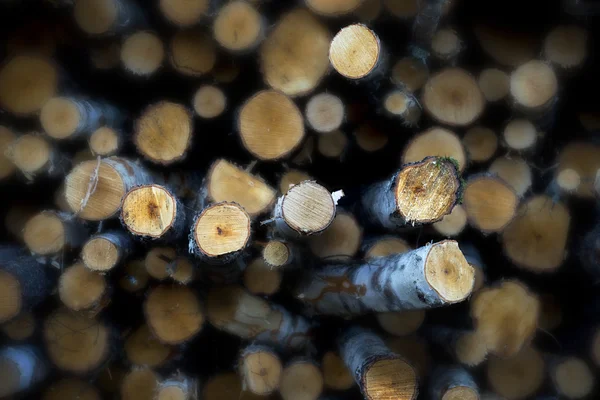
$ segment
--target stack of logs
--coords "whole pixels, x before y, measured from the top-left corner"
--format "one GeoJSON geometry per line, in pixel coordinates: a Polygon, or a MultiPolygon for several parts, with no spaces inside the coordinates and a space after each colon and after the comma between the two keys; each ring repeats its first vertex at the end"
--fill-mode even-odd
{"type": "Polygon", "coordinates": [[[592,26],[600,7],[590,0],[538,2],[454,0],[4,0],[0,4],[0,201],[4,224],[0,237],[0,398],[164,400],[324,400],[364,398],[370,400],[493,400],[598,398],[600,361],[600,304],[596,284],[600,276],[600,112],[592,26]]]}

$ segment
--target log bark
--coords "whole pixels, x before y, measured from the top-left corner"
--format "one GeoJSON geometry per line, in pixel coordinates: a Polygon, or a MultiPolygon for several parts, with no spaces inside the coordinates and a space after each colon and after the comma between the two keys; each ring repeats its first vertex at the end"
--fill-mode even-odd
{"type": "Polygon", "coordinates": [[[104,272],[109,271],[122,262],[131,254],[134,249],[134,243],[131,236],[122,230],[111,230],[91,236],[84,245],[81,252],[81,258],[86,267],[93,271],[104,272]]]}
{"type": "Polygon", "coordinates": [[[396,230],[408,226],[417,226],[438,221],[445,215],[451,212],[452,208],[460,199],[462,189],[456,166],[451,160],[432,157],[427,157],[422,161],[406,165],[389,179],[372,185],[366,188],[361,197],[360,206],[366,218],[371,224],[390,230],[396,230]]]}
{"type": "Polygon", "coordinates": [[[0,367],[3,372],[0,378],[0,396],[5,397],[12,396],[30,389],[39,383],[45,378],[49,371],[48,366],[39,351],[32,346],[8,346],[0,349],[0,367]]]}
{"type": "Polygon", "coordinates": [[[455,366],[439,366],[432,374],[429,385],[430,395],[432,399],[458,398],[465,400],[479,400],[479,389],[472,375],[463,368],[455,366]]]}
{"type": "Polygon", "coordinates": [[[471,293],[474,283],[474,269],[466,262],[455,241],[442,241],[402,254],[377,258],[363,264],[353,265],[332,265],[306,274],[295,290],[296,297],[303,302],[310,312],[319,314],[349,317],[374,311],[383,312],[433,308],[464,301],[471,293]]]}
{"type": "Polygon", "coordinates": [[[196,114],[201,118],[209,120],[212,119],[217,118],[225,112],[228,104],[227,97],[223,90],[217,86],[213,85],[201,85],[195,93],[193,99],[193,107],[196,114]]]}
{"type": "Polygon", "coordinates": [[[173,376],[162,381],[159,384],[154,398],[157,400],[198,400],[198,382],[194,379],[179,373],[178,373],[173,376]]]}
{"type": "Polygon", "coordinates": [[[356,381],[366,399],[372,400],[380,398],[392,398],[404,400],[417,399],[418,389],[417,376],[412,366],[390,350],[379,337],[370,331],[359,327],[350,327],[338,339],[339,352],[347,367],[353,374],[356,381]]]}

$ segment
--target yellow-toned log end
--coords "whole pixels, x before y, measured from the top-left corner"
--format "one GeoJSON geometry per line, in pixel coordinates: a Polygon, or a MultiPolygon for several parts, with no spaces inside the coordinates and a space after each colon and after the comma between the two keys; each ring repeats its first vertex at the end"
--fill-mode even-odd
{"type": "Polygon", "coordinates": [[[379,39],[375,33],[364,25],[360,24],[354,24],[341,29],[332,40],[329,50],[329,59],[334,69],[343,76],[350,79],[358,79],[363,78],[370,74],[376,67],[380,59],[382,50],[379,39]]]}
{"type": "Polygon", "coordinates": [[[227,103],[227,99],[223,91],[216,86],[210,85],[203,85],[195,93],[193,101],[193,106],[196,114],[202,118],[209,119],[215,118],[221,115],[225,110],[227,103]]]}
{"type": "Polygon", "coordinates": [[[81,116],[76,104],[70,99],[66,97],[54,97],[45,103],[41,110],[40,117],[40,123],[45,132],[51,137],[57,139],[66,139],[75,133],[81,122],[81,116]]]}
{"type": "Polygon", "coordinates": [[[280,387],[279,391],[283,400],[316,400],[322,392],[324,384],[323,381],[323,376],[319,368],[311,362],[295,362],[285,367],[281,376],[280,387]]]}
{"type": "Polygon", "coordinates": [[[337,212],[335,218],[331,224],[321,235],[309,238],[308,244],[311,251],[317,257],[331,261],[336,260],[348,259],[354,256],[358,252],[362,237],[362,229],[355,217],[351,213],[343,212],[337,212]]]}
{"type": "Polygon", "coordinates": [[[260,40],[263,33],[262,18],[258,11],[250,4],[245,1],[236,0],[228,3],[221,7],[213,23],[213,35],[215,39],[221,46],[230,51],[239,52],[252,49],[260,40]]]}
{"type": "Polygon", "coordinates": [[[297,232],[307,234],[313,234],[322,232],[331,225],[334,219],[336,211],[336,205],[330,192],[322,186],[313,181],[305,181],[292,187],[283,198],[281,209],[281,216],[287,225],[297,232]]]}
{"type": "Polygon", "coordinates": [[[518,67],[510,76],[510,92],[513,99],[518,105],[527,109],[538,109],[543,107],[550,103],[555,97],[558,91],[558,81],[555,73],[551,66],[542,61],[536,60],[532,60],[518,67]]]}
{"type": "Polygon", "coordinates": [[[432,244],[432,248],[428,254],[425,264],[425,276],[428,283],[445,302],[450,303],[455,303],[465,300],[472,292],[475,281],[475,272],[473,267],[467,262],[459,248],[457,242],[448,240],[432,244]]]}
{"type": "Polygon", "coordinates": [[[323,357],[321,366],[325,387],[334,390],[346,390],[352,388],[355,384],[354,378],[344,363],[344,362],[338,354],[332,351],[327,351],[323,357]]]}
{"type": "Polygon", "coordinates": [[[145,236],[153,238],[159,238],[169,231],[178,217],[177,213],[183,211],[177,209],[177,200],[167,189],[159,185],[148,185],[134,188],[124,196],[121,213],[121,218],[124,224],[130,232],[136,235],[145,236]]]}
{"type": "Polygon", "coordinates": [[[469,156],[469,159],[474,162],[488,162],[494,155],[498,147],[498,139],[494,131],[489,128],[481,126],[475,126],[466,131],[461,143],[464,145],[465,149],[469,156]]]}
{"type": "Polygon", "coordinates": [[[281,374],[283,369],[280,359],[274,352],[261,351],[257,351],[244,355],[240,364],[240,371],[246,388],[256,395],[263,396],[268,396],[279,388],[281,374]]]}
{"type": "Polygon", "coordinates": [[[577,399],[584,398],[590,394],[594,388],[595,382],[595,377],[587,364],[582,359],[574,357],[569,357],[558,363],[551,372],[553,380],[559,392],[566,397],[570,399],[577,399]]]}
{"type": "Polygon", "coordinates": [[[481,175],[470,179],[466,186],[463,197],[463,204],[470,224],[477,229],[485,233],[498,232],[502,231],[513,219],[516,214],[519,200],[517,194],[507,183],[495,176],[481,175]]]}
{"type": "Polygon", "coordinates": [[[404,57],[394,64],[391,74],[392,81],[410,92],[415,92],[422,88],[429,78],[429,70],[426,64],[414,57],[404,57]]]}
{"type": "Polygon", "coordinates": [[[169,277],[171,272],[170,270],[174,265],[177,257],[176,250],[171,247],[153,247],[146,255],[144,262],[145,268],[148,274],[153,278],[159,280],[163,280],[169,277]]]}
{"type": "Polygon", "coordinates": [[[528,398],[538,391],[543,383],[545,375],[545,368],[544,361],[540,353],[536,350],[530,347],[525,347],[518,353],[508,358],[491,357],[487,364],[487,379],[493,391],[502,396],[508,400],[515,400],[528,398]]]}
{"type": "Polygon", "coordinates": [[[167,360],[171,353],[171,348],[158,340],[146,324],[144,324],[130,334],[125,341],[124,347],[127,358],[132,364],[142,366],[147,366],[151,368],[158,367],[162,365],[167,360]]]}
{"type": "Polygon", "coordinates": [[[582,65],[585,61],[588,55],[588,31],[576,25],[561,25],[550,31],[545,38],[543,46],[543,53],[545,58],[553,64],[560,68],[567,69],[576,68],[582,65]]]}
{"type": "Polygon", "coordinates": [[[427,341],[420,337],[415,335],[408,335],[410,336],[396,337],[389,337],[386,341],[387,346],[395,353],[403,357],[409,364],[413,366],[417,375],[420,379],[424,379],[430,372],[430,366],[432,362],[427,341]]]}
{"type": "Polygon", "coordinates": [[[479,87],[487,101],[494,102],[501,100],[507,97],[509,93],[509,75],[500,69],[494,68],[486,68],[480,74],[478,80],[479,87]]]}
{"type": "Polygon", "coordinates": [[[76,311],[88,309],[98,304],[101,300],[107,289],[107,284],[103,275],[85,268],[82,263],[77,263],[68,268],[61,274],[58,285],[59,296],[64,305],[70,309],[76,311]]]}
{"type": "Polygon", "coordinates": [[[120,56],[121,62],[127,71],[135,75],[148,77],[156,73],[163,63],[165,58],[165,51],[163,42],[157,35],[151,32],[141,31],[132,34],[125,39],[122,45],[120,56]]]}
{"type": "Polygon", "coordinates": [[[19,137],[11,143],[5,154],[11,159],[13,164],[26,176],[30,176],[38,173],[43,172],[49,168],[53,150],[48,140],[36,133],[29,133],[19,137]]]}
{"type": "Polygon", "coordinates": [[[334,131],[342,125],[344,119],[345,111],[344,105],[339,97],[329,93],[321,93],[311,97],[307,104],[305,113],[308,123],[313,129],[319,133],[329,133],[334,131]]]}
{"type": "Polygon", "coordinates": [[[581,198],[593,198],[595,195],[594,185],[596,178],[597,171],[600,170],[600,147],[596,144],[592,143],[575,141],[570,143],[561,150],[558,161],[558,167],[555,172],[555,177],[566,169],[571,169],[579,175],[580,179],[580,184],[574,192],[574,195],[581,198]]]}
{"type": "Polygon", "coordinates": [[[22,291],[20,282],[15,276],[3,270],[0,270],[0,290],[2,290],[3,295],[0,304],[0,322],[4,323],[14,318],[21,312],[22,306],[22,291]]]}
{"type": "Polygon", "coordinates": [[[105,157],[115,155],[119,150],[122,144],[119,135],[115,129],[105,126],[99,128],[92,133],[89,140],[89,144],[90,150],[93,154],[105,157]]]}
{"type": "Polygon", "coordinates": [[[408,251],[413,248],[403,239],[395,237],[389,236],[391,237],[384,237],[378,240],[369,247],[365,252],[365,259],[368,260],[372,259],[376,257],[381,257],[396,254],[401,254],[408,251]]]}
{"type": "Polygon", "coordinates": [[[185,27],[193,25],[200,21],[209,12],[210,0],[160,0],[159,5],[161,11],[167,20],[180,27],[185,27]]]}
{"type": "Polygon", "coordinates": [[[425,310],[413,310],[415,311],[392,312],[380,313],[376,314],[377,321],[382,329],[388,333],[395,336],[404,336],[416,332],[422,324],[425,318],[425,310]]]}
{"type": "Polygon", "coordinates": [[[481,335],[476,332],[467,332],[459,337],[456,342],[454,350],[458,361],[468,366],[476,366],[485,361],[488,353],[487,344],[481,335]]]}
{"type": "Polygon", "coordinates": [[[4,126],[0,125],[0,181],[12,176],[16,169],[16,167],[11,159],[6,155],[7,151],[15,140],[17,136],[15,134],[12,130],[4,126]]]}
{"type": "Polygon", "coordinates": [[[200,252],[209,257],[216,257],[237,252],[246,247],[251,234],[250,219],[248,215],[243,208],[236,204],[223,202],[211,206],[204,210],[197,219],[194,228],[194,239],[200,252]]]}
{"type": "Polygon", "coordinates": [[[502,156],[504,157],[499,157],[493,161],[489,168],[489,172],[497,175],[508,184],[510,185],[519,197],[521,197],[528,191],[532,184],[533,179],[531,169],[525,160],[517,156],[502,156]]]}
{"type": "MultiPolygon", "coordinates": [[[[1,323],[0,327],[0,331],[11,340],[18,341],[22,341],[30,338],[34,333],[36,329],[36,322],[32,313],[30,312],[23,312],[6,322],[1,323]]],[[[5,320],[5,316],[11,312],[10,304],[7,309],[1,308],[2,312],[0,312],[0,321],[5,320]]],[[[0,274],[0,290],[5,290],[4,286],[1,282],[3,278],[0,274]]],[[[8,293],[7,291],[3,291],[3,293],[8,293]]],[[[11,296],[10,292],[8,296],[11,296]]]]}
{"type": "Polygon", "coordinates": [[[363,377],[363,391],[367,399],[372,400],[388,398],[388,399],[410,400],[415,399],[418,389],[417,377],[413,367],[402,359],[397,358],[395,359],[383,359],[376,361],[369,366],[363,377]]]}
{"type": "Polygon", "coordinates": [[[135,400],[154,399],[154,396],[159,384],[160,380],[159,376],[149,368],[135,368],[124,377],[120,391],[122,400],[135,400]]]}
{"type": "Polygon", "coordinates": [[[262,257],[258,257],[249,264],[244,271],[244,275],[243,279],[244,285],[252,294],[269,296],[275,293],[279,290],[282,279],[282,271],[267,264],[262,257]]]}
{"type": "Polygon", "coordinates": [[[467,217],[463,207],[457,204],[453,208],[451,213],[446,215],[439,221],[433,224],[433,228],[440,234],[446,237],[454,237],[459,235],[464,229],[467,223],[467,217]]]}
{"type": "Polygon", "coordinates": [[[272,267],[281,267],[289,263],[291,256],[291,252],[287,245],[283,242],[275,240],[272,240],[267,243],[263,250],[262,255],[265,262],[272,267]]]}
{"type": "Polygon", "coordinates": [[[434,127],[414,136],[405,148],[402,157],[402,163],[406,164],[420,161],[429,156],[446,157],[454,159],[458,165],[459,171],[462,172],[466,166],[466,157],[465,150],[461,141],[455,133],[446,129],[438,127],[434,127]]]}
{"type": "Polygon", "coordinates": [[[37,254],[42,255],[50,255],[60,252],[65,246],[66,240],[66,235],[65,226],[62,220],[53,212],[41,212],[36,215],[27,221],[24,230],[24,240],[28,249],[37,254]]]}
{"type": "Polygon", "coordinates": [[[339,130],[336,130],[326,135],[321,135],[318,137],[317,148],[318,152],[323,156],[328,158],[339,159],[344,152],[348,144],[348,139],[345,133],[339,130]]]}

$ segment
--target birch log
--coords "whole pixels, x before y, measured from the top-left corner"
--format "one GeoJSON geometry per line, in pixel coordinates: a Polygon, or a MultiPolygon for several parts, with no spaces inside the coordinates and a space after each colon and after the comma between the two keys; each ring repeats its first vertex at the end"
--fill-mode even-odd
{"type": "Polygon", "coordinates": [[[32,346],[9,346],[0,348],[0,371],[3,371],[0,375],[0,397],[4,398],[29,389],[44,379],[48,372],[48,367],[45,361],[41,358],[41,354],[32,346]]]}
{"type": "Polygon", "coordinates": [[[472,400],[479,400],[479,389],[472,375],[463,368],[455,366],[441,366],[435,369],[430,379],[429,388],[432,399],[442,399],[447,400],[451,399],[472,400]]]}
{"type": "Polygon", "coordinates": [[[308,273],[301,281],[296,290],[295,294],[313,313],[349,317],[375,311],[379,312],[400,311],[438,307],[464,301],[470,294],[474,285],[474,270],[467,262],[455,241],[446,240],[401,254],[375,258],[363,264],[353,265],[333,265],[308,273]]]}

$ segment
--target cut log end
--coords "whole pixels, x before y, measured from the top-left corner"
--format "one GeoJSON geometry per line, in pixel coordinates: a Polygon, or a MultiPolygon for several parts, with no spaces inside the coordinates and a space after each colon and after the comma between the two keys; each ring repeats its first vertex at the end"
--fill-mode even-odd
{"type": "Polygon", "coordinates": [[[251,217],[264,213],[271,207],[275,200],[276,195],[276,191],[264,181],[257,176],[251,174],[247,171],[236,166],[226,160],[220,159],[213,164],[208,175],[208,195],[213,202],[233,201],[241,205],[251,217]]]}
{"type": "Polygon", "coordinates": [[[182,30],[176,33],[173,37],[170,43],[170,63],[177,72],[185,76],[194,77],[202,76],[211,72],[215,65],[217,57],[216,48],[211,38],[200,29],[194,28],[195,29],[182,30]]]}
{"type": "Polygon", "coordinates": [[[14,132],[10,129],[4,126],[0,125],[0,181],[8,178],[14,174],[16,168],[13,162],[6,154],[10,147],[17,137],[14,132]]]}
{"type": "Polygon", "coordinates": [[[174,266],[176,259],[176,250],[171,247],[153,247],[146,255],[144,262],[146,270],[151,277],[158,280],[163,280],[168,278],[171,272],[170,269],[174,266]]]}
{"type": "Polygon", "coordinates": [[[301,362],[294,362],[284,368],[281,377],[279,392],[284,400],[314,400],[318,399],[322,392],[324,384],[323,381],[323,376],[319,368],[311,362],[299,361],[301,362]]]}
{"type": "Polygon", "coordinates": [[[566,168],[559,172],[556,177],[556,183],[560,190],[564,192],[571,193],[577,190],[581,183],[581,179],[579,175],[574,169],[566,168]]]}
{"type": "Polygon", "coordinates": [[[548,196],[534,196],[521,205],[516,217],[506,228],[502,234],[502,241],[504,250],[507,256],[518,266],[534,272],[551,272],[556,270],[563,262],[566,256],[566,248],[570,223],[570,212],[562,203],[556,203],[548,196]]]}
{"type": "Polygon", "coordinates": [[[225,110],[227,103],[227,99],[223,91],[215,85],[203,85],[195,93],[193,101],[193,106],[197,115],[205,119],[212,119],[221,115],[225,110]]]}
{"type": "Polygon", "coordinates": [[[428,157],[422,161],[407,165],[398,174],[395,185],[396,210],[405,221],[410,224],[419,224],[436,222],[442,219],[444,215],[449,214],[459,199],[461,188],[461,184],[455,164],[451,160],[432,157],[428,157]]]}
{"type": "Polygon", "coordinates": [[[331,36],[326,26],[307,10],[297,9],[283,16],[263,44],[260,53],[261,67],[265,81],[269,86],[290,96],[297,96],[307,94],[318,85],[329,69],[328,51],[331,40],[331,36]],[[297,35],[300,31],[305,33],[302,35],[297,35]]]}
{"type": "Polygon", "coordinates": [[[107,284],[104,276],[85,268],[83,264],[78,263],[66,269],[61,275],[58,284],[58,290],[59,296],[64,305],[70,309],[76,311],[89,309],[99,304],[107,289],[107,284]]]}
{"type": "Polygon", "coordinates": [[[52,212],[41,212],[28,220],[25,226],[23,238],[28,249],[37,254],[42,255],[51,255],[60,252],[65,246],[67,240],[65,226],[63,222],[59,216],[52,212]]]}
{"type": "Polygon", "coordinates": [[[470,179],[466,186],[464,193],[464,207],[470,224],[484,233],[499,232],[503,230],[512,220],[516,214],[519,200],[515,192],[507,183],[495,176],[481,175],[470,179]]]}
{"type": "Polygon", "coordinates": [[[429,251],[425,265],[425,276],[427,281],[433,290],[445,301],[449,303],[459,302],[465,299],[471,294],[474,285],[475,273],[474,268],[468,264],[455,241],[444,241],[434,244],[431,250],[429,251]]]}
{"type": "Polygon", "coordinates": [[[398,85],[400,85],[410,92],[415,92],[422,88],[429,78],[429,70],[426,64],[422,61],[413,57],[404,57],[395,64],[392,69],[392,81],[398,85]]]}
{"type": "Polygon", "coordinates": [[[558,81],[555,73],[549,65],[539,60],[532,60],[518,67],[510,76],[510,92],[513,99],[518,106],[522,107],[526,110],[536,111],[543,108],[552,102],[556,96],[558,91],[558,81]]]}
{"type": "Polygon", "coordinates": [[[402,164],[418,162],[429,156],[434,156],[450,158],[456,161],[460,173],[465,169],[467,161],[465,151],[461,141],[455,133],[449,130],[438,127],[433,127],[413,137],[409,143],[405,148],[402,157],[402,164]]]}
{"type": "Polygon", "coordinates": [[[213,28],[213,34],[216,41],[225,49],[235,52],[241,52],[250,50],[256,46],[260,41],[263,35],[263,25],[262,18],[258,11],[250,4],[244,1],[239,0],[235,0],[221,7],[214,21],[213,28]]]}
{"type": "Polygon", "coordinates": [[[488,353],[487,344],[480,335],[475,332],[468,332],[461,335],[456,341],[454,346],[454,350],[457,360],[461,363],[468,366],[477,366],[484,362],[488,353]]]}
{"type": "Polygon", "coordinates": [[[335,70],[343,76],[352,79],[358,79],[366,77],[373,72],[380,60],[382,49],[379,39],[375,33],[364,25],[360,24],[355,24],[346,27],[338,32],[331,42],[329,53],[330,62],[335,70]]]}
{"type": "Polygon", "coordinates": [[[137,187],[128,192],[123,199],[121,214],[121,218],[124,224],[130,232],[136,235],[153,238],[160,238],[172,228],[178,216],[177,213],[183,210],[178,210],[176,198],[165,188],[159,185],[154,184],[137,187]]]}
{"type": "Polygon", "coordinates": [[[479,87],[487,101],[492,102],[496,102],[505,98],[509,93],[509,76],[502,70],[495,68],[486,68],[480,74],[478,80],[479,87]]]}
{"type": "Polygon", "coordinates": [[[175,262],[174,271],[171,275],[171,277],[174,281],[183,285],[189,284],[195,279],[196,275],[196,268],[192,262],[188,259],[184,257],[178,257],[175,262]]]}
{"type": "Polygon", "coordinates": [[[190,289],[184,286],[159,286],[150,292],[144,304],[144,310],[148,325],[158,340],[167,344],[179,344],[185,342],[195,335],[201,330],[204,320],[204,315],[199,301],[194,292],[190,289]]]}
{"type": "Polygon", "coordinates": [[[244,271],[244,285],[250,293],[257,295],[265,295],[267,296],[275,294],[279,290],[282,280],[282,273],[279,269],[271,267],[260,257],[252,261],[244,271]]]}
{"type": "Polygon", "coordinates": [[[519,157],[511,156],[513,157],[506,156],[500,157],[493,161],[489,168],[489,172],[498,175],[503,180],[510,185],[519,197],[521,197],[528,191],[532,184],[532,174],[531,169],[525,160],[519,157]]]}
{"type": "Polygon", "coordinates": [[[239,131],[244,147],[252,154],[261,160],[275,160],[287,156],[300,145],[305,135],[304,124],[302,114],[293,101],[283,94],[272,90],[264,90],[255,95],[243,105],[239,118],[239,131]]]}
{"type": "Polygon", "coordinates": [[[518,151],[525,151],[531,149],[536,143],[538,135],[537,129],[533,123],[526,119],[522,119],[518,118],[511,121],[507,124],[503,132],[503,137],[506,144],[510,149],[518,151]]]}
{"type": "Polygon", "coordinates": [[[146,366],[153,368],[163,365],[171,354],[171,348],[167,345],[163,344],[156,339],[148,326],[144,324],[133,332],[125,341],[124,348],[127,359],[134,365],[146,366]]]}
{"type": "Polygon", "coordinates": [[[365,259],[369,260],[378,257],[382,257],[394,254],[401,254],[410,250],[411,250],[411,246],[404,240],[400,238],[392,237],[385,237],[375,241],[373,244],[371,244],[365,252],[365,259]]]}
{"type": "Polygon", "coordinates": [[[123,380],[120,392],[122,400],[131,400],[154,399],[156,391],[159,385],[160,379],[158,375],[150,369],[146,368],[142,368],[138,369],[136,368],[126,375],[123,380]]]}
{"type": "Polygon", "coordinates": [[[119,10],[117,1],[111,0],[81,0],[76,2],[73,10],[75,21],[81,30],[90,35],[101,35],[109,33],[117,22],[119,10]]]}
{"type": "Polygon", "coordinates": [[[6,110],[11,113],[19,115],[30,115],[38,112],[49,99],[55,96],[58,90],[59,80],[59,73],[57,67],[49,60],[40,56],[21,54],[10,58],[0,69],[0,105],[6,110]]]}
{"type": "Polygon", "coordinates": [[[545,58],[553,64],[560,68],[568,70],[574,68],[580,67],[586,60],[588,53],[588,32],[584,29],[575,25],[563,25],[555,28],[546,36],[543,46],[543,53],[545,58]]]}
{"type": "Polygon", "coordinates": [[[0,322],[3,323],[12,319],[20,313],[22,308],[22,291],[20,282],[15,276],[4,270],[0,270],[0,289],[3,294],[0,304],[0,322]]]}
{"type": "Polygon", "coordinates": [[[339,97],[329,93],[320,93],[310,98],[306,106],[306,110],[305,112],[308,123],[314,130],[320,133],[329,133],[334,131],[340,127],[344,120],[345,112],[344,105],[339,97]]]}
{"type": "Polygon", "coordinates": [[[202,19],[209,12],[210,4],[210,0],[197,0],[193,1],[183,0],[160,0],[159,4],[160,10],[167,20],[179,27],[186,27],[194,25],[202,19]]]}
{"type": "Polygon", "coordinates": [[[423,90],[422,99],[422,103],[425,109],[433,118],[445,124],[455,126],[465,126],[474,122],[482,113],[485,107],[485,100],[477,83],[471,75],[462,69],[458,68],[448,68],[431,77],[425,85],[423,90]]]}
{"type": "Polygon", "coordinates": [[[134,143],[140,153],[152,161],[160,164],[167,165],[180,160],[185,157],[187,151],[190,144],[193,131],[193,122],[191,113],[181,104],[163,101],[152,105],[147,108],[136,122],[135,126],[134,143]]]}
{"type": "Polygon", "coordinates": [[[329,0],[305,0],[306,5],[314,12],[321,15],[328,17],[347,15],[356,9],[364,0],[337,0],[333,1],[329,0]]]}
{"type": "Polygon", "coordinates": [[[248,243],[251,233],[250,222],[250,218],[243,208],[236,204],[223,202],[211,206],[205,209],[197,219],[193,229],[194,240],[201,253],[209,257],[215,257],[238,252],[245,248],[248,243]]]}
{"type": "Polygon", "coordinates": [[[145,264],[143,260],[134,260],[129,262],[125,266],[125,272],[123,276],[119,279],[119,286],[127,292],[132,293],[139,292],[147,286],[149,279],[149,275],[146,269],[145,264]]]}
{"type": "Polygon", "coordinates": [[[300,234],[309,235],[319,233],[323,231],[330,226],[334,219],[336,211],[336,206],[331,194],[327,189],[313,181],[306,181],[292,187],[284,197],[281,206],[281,215],[287,226],[300,234]]]}
{"type": "Polygon", "coordinates": [[[581,359],[574,357],[569,357],[558,363],[551,372],[554,383],[560,394],[570,399],[576,399],[585,398],[593,391],[596,379],[587,364],[581,359]]]}
{"type": "Polygon", "coordinates": [[[426,314],[424,310],[413,310],[415,311],[394,312],[380,313],[376,314],[377,321],[382,329],[389,334],[396,336],[403,336],[408,335],[417,331],[423,323],[426,314]]]}
{"type": "Polygon", "coordinates": [[[364,381],[362,385],[365,396],[370,400],[386,398],[392,399],[409,400],[416,398],[418,387],[416,373],[411,365],[399,358],[385,358],[374,362],[369,366],[363,377],[364,381]]]}
{"type": "MultiPolygon", "coordinates": [[[[19,313],[16,317],[10,315],[10,305],[8,310],[4,310],[4,308],[0,306],[0,321],[6,320],[6,314],[9,314],[10,319],[6,322],[0,322],[0,330],[5,336],[14,341],[23,341],[32,337],[36,329],[36,321],[33,314],[30,312],[19,313]]],[[[3,291],[3,293],[8,293],[8,297],[12,295],[8,292],[7,292],[1,282],[3,271],[0,275],[0,287],[3,291]]]]}
{"type": "Polygon", "coordinates": [[[82,121],[82,116],[75,102],[66,97],[54,97],[45,103],[41,110],[40,117],[40,123],[45,132],[51,137],[55,139],[65,139],[75,134],[82,121]]]}
{"type": "Polygon", "coordinates": [[[529,292],[527,287],[516,281],[504,281],[499,287],[480,290],[471,302],[471,315],[474,319],[477,333],[485,342],[490,353],[503,357],[509,357],[518,353],[523,346],[527,344],[536,330],[540,307],[539,299],[529,292]]]}
{"type": "Polygon", "coordinates": [[[99,367],[109,355],[111,348],[111,341],[109,328],[99,321],[91,319],[86,316],[62,308],[53,312],[44,322],[43,333],[49,358],[59,369],[78,374],[88,373],[99,367]]]}
{"type": "Polygon", "coordinates": [[[281,267],[288,264],[291,259],[291,252],[287,244],[278,240],[274,240],[267,243],[263,250],[262,255],[265,262],[272,267],[281,267]]]}
{"type": "Polygon", "coordinates": [[[268,396],[279,388],[281,374],[283,369],[279,358],[277,354],[267,349],[258,349],[255,351],[247,352],[241,356],[240,370],[245,387],[253,393],[260,396],[268,396]]]}
{"type": "Polygon", "coordinates": [[[311,251],[314,255],[322,259],[327,259],[328,261],[339,260],[346,260],[351,258],[358,252],[362,237],[362,229],[355,217],[351,213],[345,212],[337,212],[335,218],[331,224],[321,235],[310,238],[308,243],[311,251]]]}
{"type": "Polygon", "coordinates": [[[105,157],[111,156],[117,154],[122,144],[119,133],[113,128],[105,126],[95,130],[90,137],[89,144],[90,149],[93,154],[105,157]]]}
{"type": "Polygon", "coordinates": [[[338,159],[342,156],[348,144],[348,140],[345,133],[339,130],[336,130],[326,135],[321,135],[318,137],[317,148],[320,154],[327,158],[338,159]]]}
{"type": "Polygon", "coordinates": [[[304,172],[299,170],[291,169],[284,173],[281,177],[279,184],[279,191],[284,195],[294,186],[301,183],[301,182],[314,179],[311,176],[304,172]]]}
{"type": "Polygon", "coordinates": [[[121,48],[120,58],[123,65],[128,72],[139,76],[148,77],[156,73],[163,63],[165,58],[165,51],[163,42],[156,34],[146,31],[140,31],[128,36],[124,41],[121,48]]]}
{"type": "Polygon", "coordinates": [[[448,237],[454,237],[459,235],[464,229],[467,223],[467,215],[462,206],[457,204],[453,208],[451,213],[446,215],[439,221],[433,224],[433,228],[441,235],[448,237]]]}
{"type": "Polygon", "coordinates": [[[7,154],[17,168],[25,174],[30,176],[41,172],[50,167],[50,163],[53,151],[48,141],[40,135],[35,133],[30,133],[21,136],[14,141],[9,148],[7,154]]]}
{"type": "Polygon", "coordinates": [[[462,45],[461,40],[457,33],[453,29],[442,28],[434,33],[431,43],[431,50],[433,55],[437,58],[443,61],[450,61],[456,58],[462,49],[462,45]]]}
{"type": "Polygon", "coordinates": [[[83,380],[72,378],[65,378],[51,385],[44,393],[43,400],[61,400],[66,399],[89,400],[101,400],[102,398],[97,388],[93,385],[83,380]]]}
{"type": "Polygon", "coordinates": [[[487,367],[487,377],[493,391],[502,396],[508,399],[518,399],[527,398],[535,394],[542,385],[545,377],[544,368],[544,360],[538,351],[530,347],[526,347],[513,357],[507,358],[492,357],[488,362],[487,367]]]}
{"type": "Polygon", "coordinates": [[[481,163],[489,161],[494,155],[498,147],[498,139],[494,131],[489,128],[481,126],[476,126],[469,129],[464,136],[462,142],[469,156],[469,159],[474,162],[481,163]]]}
{"type": "Polygon", "coordinates": [[[353,387],[355,384],[354,378],[346,366],[343,360],[336,352],[330,351],[327,351],[323,357],[322,362],[322,370],[325,387],[335,390],[347,390],[353,387]]]}
{"type": "Polygon", "coordinates": [[[597,173],[600,168],[600,146],[590,142],[582,142],[576,141],[570,143],[562,149],[558,161],[559,165],[555,172],[557,174],[566,169],[571,169],[579,174],[581,182],[574,194],[577,197],[590,199],[596,197],[596,192],[595,185],[597,173]]]}

